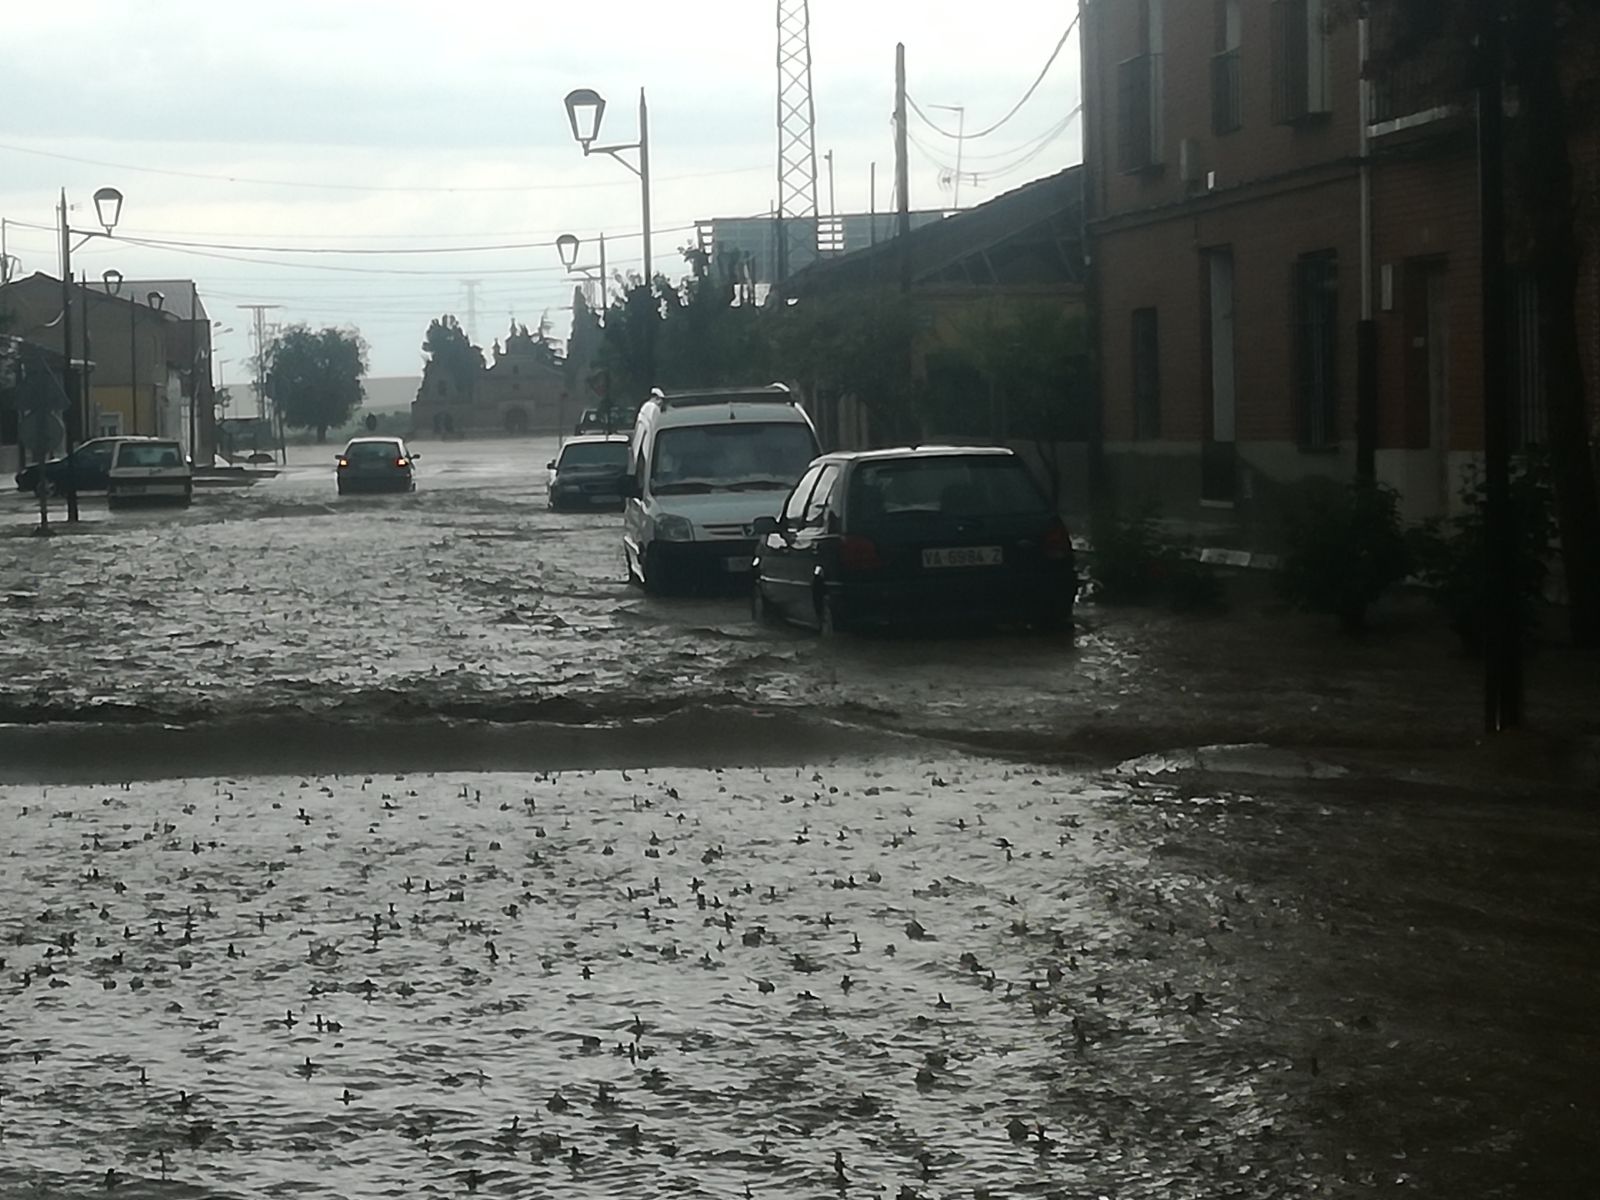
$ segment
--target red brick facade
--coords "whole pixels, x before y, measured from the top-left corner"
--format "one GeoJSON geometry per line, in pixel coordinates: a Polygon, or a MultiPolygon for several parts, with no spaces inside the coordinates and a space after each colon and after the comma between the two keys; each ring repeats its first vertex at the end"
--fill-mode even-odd
{"type": "MultiPolygon", "coordinates": [[[[1393,89],[1363,98],[1360,27],[1349,17],[1329,23],[1333,0],[1085,0],[1082,18],[1089,212],[1106,475],[1116,501],[1127,510],[1155,500],[1164,515],[1269,529],[1275,491],[1303,475],[1352,478],[1357,468],[1358,341],[1365,275],[1376,344],[1375,464],[1380,479],[1398,488],[1412,519],[1448,510],[1483,441],[1479,216],[1475,131],[1470,105],[1430,107],[1393,89]],[[1232,343],[1232,379],[1216,371],[1217,352],[1232,343]],[[1369,179],[1367,238],[1363,246],[1362,163],[1369,179]],[[1231,325],[1218,325],[1218,296],[1231,297],[1231,325]],[[1232,252],[1224,288],[1217,283],[1219,249],[1232,252]]],[[[1531,293],[1522,296],[1520,335],[1513,333],[1513,404],[1524,437],[1538,440],[1542,409],[1531,293]]],[[[1587,244],[1578,313],[1591,412],[1600,413],[1600,253],[1587,244]]],[[[1591,241],[1600,190],[1600,138],[1573,149],[1587,237],[1591,241]]]]}

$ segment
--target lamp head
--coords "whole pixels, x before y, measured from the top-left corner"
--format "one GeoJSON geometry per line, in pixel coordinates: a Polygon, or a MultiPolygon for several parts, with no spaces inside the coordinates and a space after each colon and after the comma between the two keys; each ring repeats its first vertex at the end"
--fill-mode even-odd
{"type": "Polygon", "coordinates": [[[557,238],[555,245],[562,263],[566,270],[571,271],[576,263],[580,245],[580,241],[575,235],[565,234],[557,238]]]}
{"type": "Polygon", "coordinates": [[[165,297],[163,293],[157,290],[151,290],[147,296],[147,301],[150,307],[158,313],[163,310],[165,297]]]}
{"type": "Polygon", "coordinates": [[[121,209],[123,202],[123,195],[118,189],[111,187],[102,187],[95,192],[93,196],[98,221],[109,236],[119,222],[121,209]]]}
{"type": "Polygon", "coordinates": [[[120,295],[124,278],[121,272],[113,268],[105,270],[102,277],[106,292],[112,296],[120,295]]]}
{"type": "Polygon", "coordinates": [[[598,137],[607,101],[592,89],[583,88],[572,91],[565,97],[565,104],[574,136],[587,154],[598,137]]]}

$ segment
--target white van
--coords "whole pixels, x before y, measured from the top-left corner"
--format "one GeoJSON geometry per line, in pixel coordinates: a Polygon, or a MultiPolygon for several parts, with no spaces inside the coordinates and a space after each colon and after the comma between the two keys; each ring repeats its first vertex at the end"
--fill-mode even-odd
{"type": "Polygon", "coordinates": [[[695,578],[749,574],[755,543],[753,524],[757,517],[776,515],[785,497],[820,451],[814,427],[796,397],[781,383],[764,387],[712,389],[666,393],[655,390],[639,411],[629,448],[628,498],[624,516],[623,543],[627,576],[651,592],[668,591],[695,578]]]}
{"type": "Polygon", "coordinates": [[[180,442],[173,439],[142,438],[117,442],[108,472],[108,505],[115,507],[138,503],[167,503],[187,505],[192,501],[193,483],[191,467],[180,442]]]}

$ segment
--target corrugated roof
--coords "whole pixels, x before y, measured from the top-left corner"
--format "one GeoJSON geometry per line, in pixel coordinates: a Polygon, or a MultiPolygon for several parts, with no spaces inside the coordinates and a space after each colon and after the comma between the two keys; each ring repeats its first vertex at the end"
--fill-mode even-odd
{"type": "Polygon", "coordinates": [[[846,255],[817,262],[792,276],[779,290],[783,296],[800,296],[899,283],[901,249],[910,254],[912,285],[932,282],[970,257],[984,253],[1020,235],[1059,226],[1076,239],[1081,222],[1082,166],[1073,166],[935,223],[913,229],[904,239],[896,238],[846,255]]]}

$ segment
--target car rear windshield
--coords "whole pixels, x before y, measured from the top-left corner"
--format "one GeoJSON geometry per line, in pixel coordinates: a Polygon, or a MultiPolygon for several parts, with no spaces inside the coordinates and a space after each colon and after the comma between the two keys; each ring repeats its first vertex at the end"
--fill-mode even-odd
{"type": "Polygon", "coordinates": [[[139,468],[176,467],[184,466],[182,451],[178,443],[120,443],[116,460],[118,466],[139,468]]]}
{"type": "Polygon", "coordinates": [[[345,456],[352,461],[368,461],[391,460],[400,456],[400,449],[398,443],[386,442],[355,443],[347,447],[345,456]]]}
{"type": "Polygon", "coordinates": [[[598,443],[576,443],[567,445],[562,451],[558,461],[558,468],[563,469],[575,467],[613,467],[620,471],[626,470],[629,445],[623,442],[598,443]]]}
{"type": "Polygon", "coordinates": [[[848,500],[852,523],[899,516],[936,515],[978,517],[1040,514],[1049,510],[1048,501],[1023,464],[1014,458],[943,456],[865,463],[854,474],[848,500]]]}
{"type": "Polygon", "coordinates": [[[652,478],[655,491],[661,493],[727,490],[787,490],[793,486],[819,451],[810,426],[800,422],[727,421],[712,425],[678,427],[663,430],[657,438],[652,478]]]}

